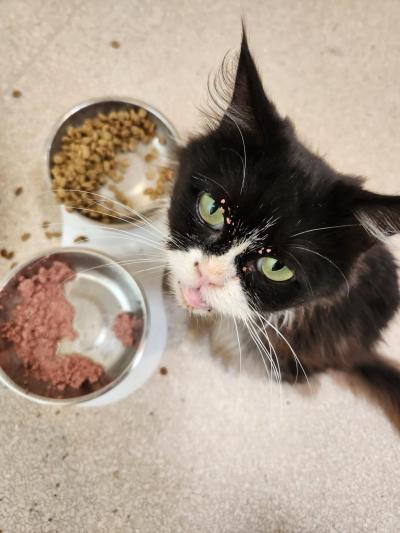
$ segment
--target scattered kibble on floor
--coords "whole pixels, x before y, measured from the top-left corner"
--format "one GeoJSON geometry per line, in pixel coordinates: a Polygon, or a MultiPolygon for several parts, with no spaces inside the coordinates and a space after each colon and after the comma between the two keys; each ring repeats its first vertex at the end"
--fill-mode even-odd
{"type": "Polygon", "coordinates": [[[165,367],[161,367],[160,370],[160,374],[163,375],[167,375],[168,373],[168,369],[165,367]]]}
{"type": "Polygon", "coordinates": [[[14,251],[10,251],[5,248],[2,248],[0,251],[0,256],[4,258],[9,260],[14,258],[15,253],[14,251]]]}
{"type": "Polygon", "coordinates": [[[48,229],[48,228],[50,224],[50,222],[46,220],[42,222],[42,228],[44,229],[48,229]]]}
{"type": "Polygon", "coordinates": [[[24,190],[22,186],[18,186],[20,187],[17,187],[14,191],[15,196],[19,196],[23,193],[23,189],[24,190]]]}
{"type": "Polygon", "coordinates": [[[15,88],[12,92],[12,96],[15,98],[20,98],[22,96],[22,92],[20,90],[16,89],[15,88]]]}
{"type": "Polygon", "coordinates": [[[117,49],[121,47],[119,46],[121,46],[119,41],[115,40],[112,40],[110,44],[112,48],[117,49]]]}
{"type": "Polygon", "coordinates": [[[21,239],[22,241],[26,241],[30,239],[31,238],[31,234],[27,232],[28,233],[25,233],[21,235],[21,239]]]}
{"type": "Polygon", "coordinates": [[[56,238],[60,238],[62,235],[62,233],[57,231],[51,232],[53,231],[46,231],[45,234],[48,239],[56,238]]]}

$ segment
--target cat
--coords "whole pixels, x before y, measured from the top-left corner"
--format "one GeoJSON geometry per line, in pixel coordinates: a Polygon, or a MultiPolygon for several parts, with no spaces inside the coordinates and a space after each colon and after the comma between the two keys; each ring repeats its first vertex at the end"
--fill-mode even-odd
{"type": "Polygon", "coordinates": [[[395,259],[385,245],[386,238],[400,231],[400,197],[376,194],[365,189],[361,178],[340,173],[302,144],[290,120],[281,116],[265,91],[249,48],[244,25],[241,46],[233,76],[224,61],[221,71],[222,87],[216,81],[213,86],[225,101],[221,112],[201,135],[192,137],[180,151],[178,169],[168,214],[169,235],[167,253],[170,284],[180,304],[199,317],[209,316],[213,324],[220,317],[232,324],[231,336],[250,336],[253,345],[269,362],[267,369],[276,377],[295,382],[330,369],[346,372],[364,382],[395,424],[400,430],[400,369],[377,353],[376,346],[384,329],[399,307],[399,289],[395,259]]]}

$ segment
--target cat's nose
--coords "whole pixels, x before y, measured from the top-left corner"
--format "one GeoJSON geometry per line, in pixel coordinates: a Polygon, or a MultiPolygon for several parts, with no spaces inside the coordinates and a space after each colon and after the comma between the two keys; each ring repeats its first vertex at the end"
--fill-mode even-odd
{"type": "Polygon", "coordinates": [[[210,260],[204,262],[200,262],[196,261],[194,264],[198,275],[201,286],[208,285],[219,286],[223,286],[225,281],[225,272],[223,268],[217,262],[210,260]]]}

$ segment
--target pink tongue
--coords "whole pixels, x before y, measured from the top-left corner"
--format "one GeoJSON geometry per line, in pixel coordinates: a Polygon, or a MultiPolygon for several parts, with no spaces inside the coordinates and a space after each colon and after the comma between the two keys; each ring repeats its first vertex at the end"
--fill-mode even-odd
{"type": "Polygon", "coordinates": [[[206,309],[209,307],[202,299],[201,297],[200,290],[195,288],[192,288],[186,287],[182,289],[182,294],[185,300],[188,305],[195,308],[206,309]]]}

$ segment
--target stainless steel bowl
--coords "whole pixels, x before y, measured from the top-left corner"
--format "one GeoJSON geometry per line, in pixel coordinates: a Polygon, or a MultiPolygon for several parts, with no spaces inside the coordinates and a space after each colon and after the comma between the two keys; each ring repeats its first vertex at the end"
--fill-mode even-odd
{"type": "MultiPolygon", "coordinates": [[[[125,269],[111,258],[96,251],[84,248],[59,248],[37,256],[13,269],[2,282],[0,288],[11,299],[16,295],[15,288],[20,276],[30,276],[36,273],[41,266],[49,266],[56,259],[68,264],[76,273],[75,279],[65,284],[65,293],[75,310],[74,327],[78,333],[78,338],[73,341],[61,341],[59,348],[59,357],[64,353],[82,353],[103,366],[107,377],[107,384],[87,394],[67,392],[60,399],[60,391],[36,380],[26,390],[21,363],[12,348],[0,347],[0,380],[13,391],[26,398],[40,403],[55,404],[68,404],[86,401],[103,394],[116,385],[139,360],[142,356],[149,328],[149,319],[148,306],[143,292],[139,285],[125,269]],[[117,314],[124,311],[140,313],[143,319],[143,329],[140,337],[133,347],[124,348],[112,331],[113,322],[117,314]]],[[[0,311],[0,325],[6,318],[7,310],[0,311]]]]}
{"type": "MultiPolygon", "coordinates": [[[[100,113],[107,114],[113,111],[117,111],[142,108],[146,110],[150,119],[157,125],[156,135],[146,146],[140,143],[136,152],[123,154],[123,159],[128,159],[130,163],[122,182],[118,183],[118,187],[131,201],[134,208],[139,214],[149,216],[155,211],[156,203],[148,195],[144,194],[144,189],[153,183],[145,178],[146,168],[144,157],[152,148],[156,149],[159,155],[155,162],[161,166],[168,166],[173,168],[176,164],[176,155],[179,137],[177,131],[168,119],[159,111],[152,106],[139,100],[122,97],[110,97],[88,100],[75,106],[58,121],[51,135],[47,150],[47,159],[46,163],[50,181],[52,179],[51,171],[53,156],[61,149],[61,141],[69,126],[78,127],[88,118],[94,118],[100,113]],[[159,142],[160,136],[166,140],[165,145],[159,142]]],[[[114,196],[106,187],[102,187],[98,192],[113,201],[114,196]]],[[[96,220],[81,215],[88,223],[99,224],[96,220]]],[[[115,218],[114,224],[120,226],[126,223],[115,218]]],[[[136,218],[131,212],[128,217],[136,218]]]]}

